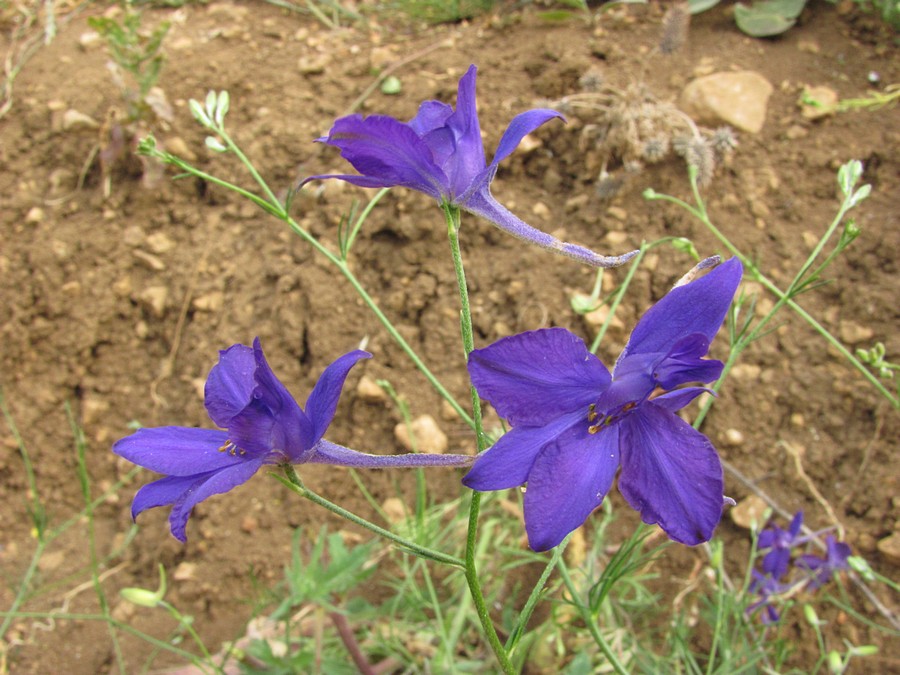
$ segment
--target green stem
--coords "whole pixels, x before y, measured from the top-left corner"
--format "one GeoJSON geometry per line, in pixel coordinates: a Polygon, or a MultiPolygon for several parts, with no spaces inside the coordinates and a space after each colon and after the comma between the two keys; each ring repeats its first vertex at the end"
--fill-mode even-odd
{"type": "Polygon", "coordinates": [[[595,642],[599,647],[612,667],[618,675],[629,675],[629,671],[621,663],[597,627],[596,622],[590,611],[578,600],[578,592],[569,574],[564,560],[558,559],[557,567],[565,585],[571,597],[571,601],[580,614],[595,642]]]}
{"type": "Polygon", "coordinates": [[[516,625],[509,635],[505,647],[506,651],[511,655],[526,630],[528,622],[551,574],[565,550],[572,536],[570,532],[554,550],[552,555],[538,581],[533,588],[517,620],[516,625]]]}
{"type": "MultiPolygon", "coordinates": [[[[515,669],[504,646],[498,636],[490,616],[478,576],[476,564],[476,549],[478,521],[480,510],[481,493],[473,491],[470,505],[465,554],[465,575],[478,617],[488,641],[504,673],[511,674],[515,673],[515,669]]],[[[474,347],[474,341],[470,303],[458,236],[460,225],[460,209],[444,203],[444,209],[453,263],[456,274],[461,306],[461,330],[464,352],[467,360],[474,347]]],[[[472,416],[476,438],[476,448],[478,453],[482,452],[489,444],[483,432],[481,402],[474,385],[469,387],[472,401],[472,416]]]]}
{"type": "Polygon", "coordinates": [[[284,485],[298,494],[323,507],[339,516],[389,540],[415,554],[427,559],[465,569],[465,562],[458,558],[424,546],[400,536],[365,519],[322,497],[305,486],[302,482],[291,464],[280,465],[284,471],[285,477],[273,474],[284,485]]]}

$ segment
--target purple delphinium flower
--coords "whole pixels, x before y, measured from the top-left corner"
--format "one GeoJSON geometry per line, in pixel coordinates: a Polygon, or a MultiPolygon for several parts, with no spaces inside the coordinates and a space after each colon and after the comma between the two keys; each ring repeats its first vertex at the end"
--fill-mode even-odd
{"type": "Polygon", "coordinates": [[[806,571],[809,575],[807,583],[812,591],[828,582],[837,571],[849,569],[848,559],[852,554],[851,548],[845,543],[837,541],[833,535],[827,535],[826,540],[826,554],[824,558],[811,554],[805,554],[798,557],[795,563],[796,567],[806,571]]]}
{"type": "Polygon", "coordinates": [[[597,267],[615,267],[628,261],[637,251],[618,257],[601,256],[586,248],[563,242],[525,223],[496,201],[489,190],[499,163],[513,152],[525,136],[552,118],[565,119],[559,112],[547,109],[533,109],[517,115],[504,132],[491,163],[487,166],[476,108],[476,68],[473,64],[459,82],[456,110],[440,101],[424,101],[416,116],[407,123],[382,115],[349,115],[336,120],[328,135],[316,140],[340,148],[342,157],[363,175],[319,175],[306,178],[301,185],[313,180],[335,178],[363,187],[407,187],[429,195],[438,201],[482,217],[516,237],[597,267]]]}
{"type": "Polygon", "coordinates": [[[771,575],[778,579],[782,578],[788,571],[791,558],[791,549],[802,542],[798,537],[802,526],[803,518],[803,511],[798,511],[794,516],[787,531],[772,523],[760,532],[757,542],[757,549],[761,551],[771,549],[763,558],[761,565],[763,572],[771,575]]]}
{"type": "Polygon", "coordinates": [[[790,590],[791,586],[780,582],[778,578],[769,573],[763,574],[756,570],[751,570],[753,579],[750,584],[749,590],[759,595],[759,599],[747,607],[746,611],[748,615],[762,609],[761,619],[764,624],[778,623],[780,615],[776,607],[776,597],[790,590]]]}
{"type": "Polygon", "coordinates": [[[355,350],[340,357],[324,370],[302,409],[270,369],[257,338],[251,347],[238,344],[220,352],[219,361],[210,371],[205,388],[205,405],[211,420],[224,430],[177,427],[144,428],[114,443],[113,451],[131,462],[166,476],[142,487],[135,496],[132,507],[133,519],[147,509],[171,504],[170,527],[172,534],[183,543],[186,539],[185,527],[193,507],[210,496],[228,491],[245,482],[264,465],[316,463],[363,468],[440,466],[462,466],[472,462],[468,456],[415,454],[379,456],[357,452],[322,439],[323,435],[333,419],[345,378],[355,363],[372,355],[364,351],[355,350]]]}
{"type": "Polygon", "coordinates": [[[742,275],[741,263],[733,258],[697,280],[675,288],[642,316],[611,373],[579,338],[564,328],[541,329],[504,338],[469,355],[469,370],[474,386],[514,428],[478,458],[462,483],[478,491],[498,490],[527,484],[524,500],[525,523],[530,546],[537,551],[549,550],[580,525],[603,500],[621,464],[619,490],[646,523],[658,523],[671,539],[692,546],[709,540],[721,517],[724,484],[722,465],[710,441],[674,413],[707,389],[700,387],[675,388],[689,382],[707,383],[719,378],[723,363],[703,358],[725,316],[742,275]]]}

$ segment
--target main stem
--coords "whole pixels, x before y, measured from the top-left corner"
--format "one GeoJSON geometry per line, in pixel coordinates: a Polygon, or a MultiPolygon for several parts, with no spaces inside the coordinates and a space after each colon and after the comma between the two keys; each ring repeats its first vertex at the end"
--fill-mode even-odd
{"type": "MultiPolygon", "coordinates": [[[[496,631],[490,616],[478,576],[475,560],[478,522],[480,507],[481,493],[473,491],[471,499],[465,554],[465,575],[477,614],[488,641],[504,673],[513,675],[516,671],[496,631]]],[[[458,208],[443,204],[461,305],[461,330],[464,352],[467,360],[474,347],[473,329],[469,297],[459,242],[460,212],[458,208]]],[[[482,415],[480,399],[475,388],[471,385],[470,390],[472,402],[472,418],[474,425],[477,453],[483,452],[487,445],[483,430],[482,415]]]]}

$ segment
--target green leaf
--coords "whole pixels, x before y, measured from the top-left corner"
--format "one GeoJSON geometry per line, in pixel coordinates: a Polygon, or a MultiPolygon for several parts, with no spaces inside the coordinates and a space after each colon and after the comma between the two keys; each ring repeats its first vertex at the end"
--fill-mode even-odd
{"type": "Polygon", "coordinates": [[[722,0],[689,0],[688,4],[689,14],[698,14],[711,8],[718,4],[722,0]]]}
{"type": "Polygon", "coordinates": [[[735,19],[738,26],[741,31],[753,37],[766,37],[780,34],[791,28],[805,5],[806,0],[767,0],[763,2],[758,2],[749,7],[741,3],[737,3],[735,10],[735,19]]]}

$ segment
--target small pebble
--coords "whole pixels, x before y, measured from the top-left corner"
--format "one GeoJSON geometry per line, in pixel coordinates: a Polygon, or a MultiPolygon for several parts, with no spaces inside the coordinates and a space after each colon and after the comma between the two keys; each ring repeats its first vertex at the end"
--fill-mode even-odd
{"type": "Polygon", "coordinates": [[[394,431],[396,440],[407,450],[434,454],[441,454],[447,451],[449,444],[448,437],[439,427],[435,419],[431,416],[426,414],[415,418],[408,427],[405,421],[397,424],[394,431]],[[411,438],[410,431],[413,433],[411,438]]]}

